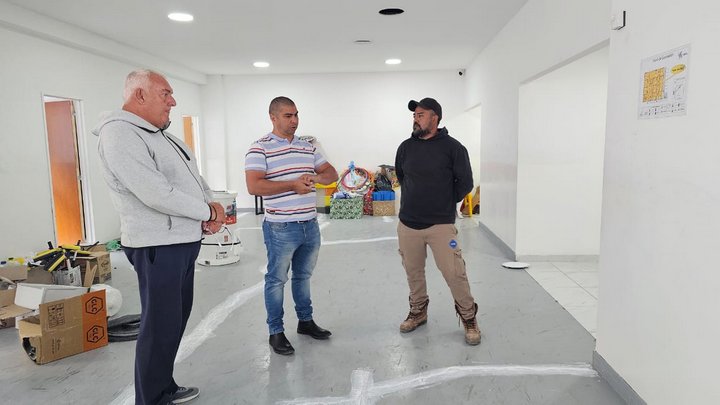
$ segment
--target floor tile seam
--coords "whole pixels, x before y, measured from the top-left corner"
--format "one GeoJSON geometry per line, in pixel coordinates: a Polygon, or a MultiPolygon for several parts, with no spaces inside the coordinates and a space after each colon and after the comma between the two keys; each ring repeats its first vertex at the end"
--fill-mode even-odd
{"type": "Polygon", "coordinates": [[[569,279],[579,287],[587,292],[583,286],[576,280],[573,278],[560,268],[555,265],[555,263],[552,264],[556,267],[557,269],[569,279]]]}

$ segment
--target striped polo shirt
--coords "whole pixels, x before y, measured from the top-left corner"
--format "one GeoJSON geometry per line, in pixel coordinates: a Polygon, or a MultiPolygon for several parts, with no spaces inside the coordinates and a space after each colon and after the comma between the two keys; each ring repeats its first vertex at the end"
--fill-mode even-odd
{"type": "MultiPolygon", "coordinates": [[[[315,169],[327,162],[322,155],[310,142],[300,140],[296,135],[291,142],[272,133],[270,133],[251,145],[245,157],[245,171],[265,171],[265,179],[273,181],[288,181],[297,179],[303,174],[316,174],[315,169]]],[[[291,191],[263,197],[265,212],[265,220],[272,222],[286,222],[310,220],[316,217],[316,194],[313,188],[313,192],[301,195],[291,191]]]]}

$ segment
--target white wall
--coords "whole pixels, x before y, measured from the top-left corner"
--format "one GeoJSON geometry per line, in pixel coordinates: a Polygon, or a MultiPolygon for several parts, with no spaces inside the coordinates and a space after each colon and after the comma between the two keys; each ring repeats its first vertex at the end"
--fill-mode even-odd
{"type": "Polygon", "coordinates": [[[649,404],[720,404],[717,364],[720,357],[720,324],[717,319],[720,308],[720,273],[716,265],[720,260],[718,230],[720,226],[720,171],[717,100],[720,83],[719,67],[720,3],[713,0],[691,0],[680,2],[665,0],[614,0],[613,10],[627,10],[627,27],[611,35],[608,104],[600,268],[600,291],[597,351],[649,404]],[[638,120],[641,59],[691,43],[687,115],[660,119],[638,120]]]}
{"type": "Polygon", "coordinates": [[[518,172],[517,189],[517,243],[515,253],[521,261],[532,258],[598,259],[600,239],[600,218],[602,197],[604,144],[607,97],[608,46],[592,53],[520,87],[519,106],[518,172]]]}
{"type": "MultiPolygon", "coordinates": [[[[3,153],[0,163],[0,183],[4,187],[0,204],[0,257],[26,255],[44,248],[46,240],[54,240],[50,182],[42,99],[43,94],[82,100],[84,134],[80,135],[88,152],[89,178],[97,239],[104,241],[119,236],[119,220],[112,205],[100,171],[96,137],[90,134],[101,112],[120,108],[122,101],[122,88],[125,76],[137,67],[4,28],[0,25],[0,52],[3,56],[0,65],[0,85],[4,96],[0,101],[0,121],[3,125],[0,141],[0,149],[3,153]]],[[[178,103],[171,116],[175,123],[169,130],[181,136],[183,131],[181,115],[200,115],[198,85],[170,78],[178,103]]]]}
{"type": "MultiPolygon", "coordinates": [[[[226,188],[238,192],[237,207],[254,207],[254,200],[247,192],[244,174],[244,157],[250,144],[271,131],[272,126],[268,116],[268,104],[275,96],[284,95],[294,100],[299,110],[300,124],[296,135],[310,135],[317,138],[329,161],[342,173],[352,159],[360,167],[375,170],[380,163],[394,164],[396,148],[412,132],[412,114],[407,108],[408,100],[426,97],[436,98],[443,107],[443,124],[463,112],[464,77],[459,77],[456,71],[434,71],[436,72],[296,75],[210,77],[202,91],[203,107],[205,112],[206,156],[215,156],[208,159],[208,179],[213,187],[222,186],[220,178],[227,176],[226,188]],[[219,148],[226,149],[226,164],[220,163],[219,148]],[[222,126],[226,132],[226,138],[219,136],[222,126]],[[215,111],[210,121],[209,110],[215,111]],[[224,117],[220,116],[219,111],[224,111],[224,117]],[[226,166],[227,172],[221,173],[226,166]]],[[[464,134],[453,132],[453,127],[448,127],[450,134],[463,141],[464,134]]]]}
{"type": "Polygon", "coordinates": [[[472,168],[474,184],[479,185],[480,178],[481,156],[481,124],[482,108],[479,106],[470,109],[457,116],[451,118],[442,125],[446,125],[449,130],[452,129],[452,135],[461,141],[468,151],[472,168]]]}
{"type": "Polygon", "coordinates": [[[467,68],[466,107],[482,104],[482,133],[481,202],[480,215],[481,221],[512,249],[516,250],[516,230],[519,99],[519,85],[568,61],[605,42],[609,35],[610,0],[530,0],[467,68]]]}

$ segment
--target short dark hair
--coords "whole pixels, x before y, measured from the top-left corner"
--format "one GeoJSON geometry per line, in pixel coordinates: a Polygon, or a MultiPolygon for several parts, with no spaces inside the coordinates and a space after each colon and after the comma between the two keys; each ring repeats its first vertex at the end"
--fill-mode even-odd
{"type": "Polygon", "coordinates": [[[283,96],[278,96],[272,100],[269,106],[269,114],[273,114],[279,110],[280,106],[295,106],[295,104],[290,98],[283,96]]]}

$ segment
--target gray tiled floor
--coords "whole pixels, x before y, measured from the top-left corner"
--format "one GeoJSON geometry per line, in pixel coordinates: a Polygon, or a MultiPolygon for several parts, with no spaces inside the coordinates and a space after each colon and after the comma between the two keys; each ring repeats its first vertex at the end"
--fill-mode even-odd
{"type": "MultiPolygon", "coordinates": [[[[178,383],[200,386],[201,394],[196,404],[235,404],[312,403],[302,398],[315,398],[315,403],[376,404],[622,404],[621,400],[589,367],[595,339],[525,271],[504,270],[499,264],[507,260],[480,230],[472,218],[460,219],[457,225],[473,291],[480,308],[479,319],[484,339],[479,347],[466,346],[454,313],[452,299],[443,280],[429,257],[428,282],[431,299],[428,325],[402,336],[397,329],[407,312],[407,287],[395,240],[396,217],[366,217],[361,220],[328,220],[321,215],[324,245],[313,280],[313,294],[316,322],[334,332],[330,341],[316,341],[293,332],[296,323],[288,287],[286,297],[286,331],[297,352],[289,358],[276,355],[268,348],[261,285],[265,254],[259,225],[262,218],[249,214],[237,219],[244,248],[241,261],[234,265],[197,268],[195,305],[175,372],[178,383]],[[354,372],[372,380],[350,380],[354,372]],[[546,365],[558,366],[553,373],[546,365]],[[346,243],[364,239],[365,243],[346,243]]],[[[113,343],[106,347],[41,366],[34,365],[21,350],[15,330],[0,330],[0,383],[4,403],[114,404],[125,403],[131,390],[134,342],[113,343]]],[[[113,253],[113,285],[123,292],[124,304],[120,314],[139,312],[135,275],[121,253],[113,253]]]]}
{"type": "Polygon", "coordinates": [[[595,337],[597,332],[597,304],[599,293],[598,262],[532,262],[527,271],[548,293],[595,337]]]}

